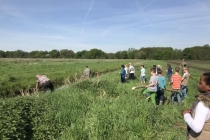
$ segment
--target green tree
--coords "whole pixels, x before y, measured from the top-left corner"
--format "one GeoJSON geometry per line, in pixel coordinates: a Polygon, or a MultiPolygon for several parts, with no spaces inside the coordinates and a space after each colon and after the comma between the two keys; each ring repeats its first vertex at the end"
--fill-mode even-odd
{"type": "Polygon", "coordinates": [[[53,50],[49,52],[50,58],[59,58],[60,54],[59,56],[59,51],[54,49],[55,50],[53,50]]]}
{"type": "Polygon", "coordinates": [[[2,50],[0,50],[0,58],[5,58],[6,57],[6,53],[2,50]]]}
{"type": "Polygon", "coordinates": [[[135,49],[133,48],[129,48],[128,51],[128,59],[134,59],[134,53],[135,49]]]}

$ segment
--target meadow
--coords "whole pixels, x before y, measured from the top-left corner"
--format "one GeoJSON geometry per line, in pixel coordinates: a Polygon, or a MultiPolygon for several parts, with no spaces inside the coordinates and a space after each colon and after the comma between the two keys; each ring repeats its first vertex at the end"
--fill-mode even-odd
{"type": "MultiPolygon", "coordinates": [[[[48,76],[53,83],[56,88],[64,85],[73,83],[78,80],[82,78],[83,71],[87,64],[91,69],[91,77],[94,77],[97,71],[100,74],[120,69],[120,65],[128,63],[131,61],[125,60],[96,60],[98,59],[91,60],[85,59],[87,60],[69,59],[0,59],[0,67],[1,67],[0,71],[1,75],[0,84],[0,97],[5,98],[12,97],[26,93],[31,89],[35,88],[36,82],[36,74],[44,74],[48,76]]],[[[140,60],[132,60],[131,62],[138,63],[140,60]]]]}
{"type": "MultiPolygon", "coordinates": [[[[150,76],[148,71],[153,64],[161,64],[164,70],[167,62],[163,61],[149,60],[116,60],[112,61],[108,60],[61,60],[57,61],[41,60],[33,60],[31,65],[26,65],[24,70],[26,76],[22,79],[30,79],[33,84],[36,73],[45,73],[56,80],[56,75],[62,75],[60,78],[67,77],[71,74],[74,77],[76,71],[80,71],[80,75],[87,64],[94,71],[104,72],[98,77],[93,76],[88,80],[80,79],[70,83],[60,83],[66,84],[65,88],[59,88],[53,93],[48,92],[44,94],[42,93],[35,93],[30,96],[16,97],[14,98],[0,99],[0,139],[6,140],[9,139],[39,139],[47,140],[45,139],[71,140],[128,140],[182,140],[186,138],[186,126],[181,112],[190,107],[195,100],[195,95],[198,94],[197,88],[197,84],[203,72],[194,68],[190,69],[191,74],[188,89],[188,98],[181,101],[183,106],[178,106],[176,102],[172,105],[166,103],[162,106],[154,107],[151,102],[148,102],[142,94],[142,89],[131,90],[132,87],[140,85],[139,80],[140,64],[144,64],[147,71],[146,76],[148,80],[150,76]],[[136,72],[136,79],[132,81],[128,80],[123,85],[120,81],[119,71],[120,65],[130,62],[134,64],[136,72]],[[31,78],[26,78],[28,76],[31,78]]],[[[10,72],[18,75],[23,69],[20,68],[15,70],[15,66],[20,66],[21,63],[25,64],[25,61],[19,61],[5,62],[0,64],[7,66],[10,64],[10,69],[4,70],[5,75],[13,76],[10,72]]],[[[165,96],[169,98],[170,92],[165,92],[165,96]]],[[[166,87],[170,89],[168,82],[166,87]]],[[[174,63],[172,67],[176,66],[174,63]]]]}

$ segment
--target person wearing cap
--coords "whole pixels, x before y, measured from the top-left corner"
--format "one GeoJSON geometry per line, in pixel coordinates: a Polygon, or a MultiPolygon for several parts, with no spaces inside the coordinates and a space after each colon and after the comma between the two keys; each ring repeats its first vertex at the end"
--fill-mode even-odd
{"type": "Polygon", "coordinates": [[[46,92],[48,88],[52,91],[50,92],[54,91],[54,87],[52,83],[49,78],[48,79],[46,75],[42,75],[38,74],[36,76],[37,80],[36,85],[36,90],[39,90],[40,89],[44,91],[45,92],[46,92]]]}

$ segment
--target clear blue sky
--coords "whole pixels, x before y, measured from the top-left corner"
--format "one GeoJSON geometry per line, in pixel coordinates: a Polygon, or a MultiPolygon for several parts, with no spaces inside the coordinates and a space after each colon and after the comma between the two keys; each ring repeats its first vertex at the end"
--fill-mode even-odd
{"type": "Polygon", "coordinates": [[[100,49],[106,52],[114,52],[124,50],[131,48],[139,49],[142,47],[171,47],[181,49],[198,45],[210,44],[210,0],[0,0],[0,50],[7,51],[14,51],[19,49],[24,51],[43,50],[49,51],[53,49],[61,50],[62,49],[67,49],[72,50],[75,52],[95,48],[100,49]]]}

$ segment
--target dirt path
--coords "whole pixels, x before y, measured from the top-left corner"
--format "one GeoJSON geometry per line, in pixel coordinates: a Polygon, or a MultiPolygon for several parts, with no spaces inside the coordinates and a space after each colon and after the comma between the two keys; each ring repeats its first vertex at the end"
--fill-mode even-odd
{"type": "MultiPolygon", "coordinates": [[[[194,66],[193,66],[189,64],[188,65],[189,68],[193,68],[197,70],[199,70],[205,72],[210,72],[210,69],[205,68],[201,68],[194,66]]],[[[165,61],[168,63],[177,64],[175,65],[180,65],[180,63],[179,62],[169,61],[165,61]]]]}

